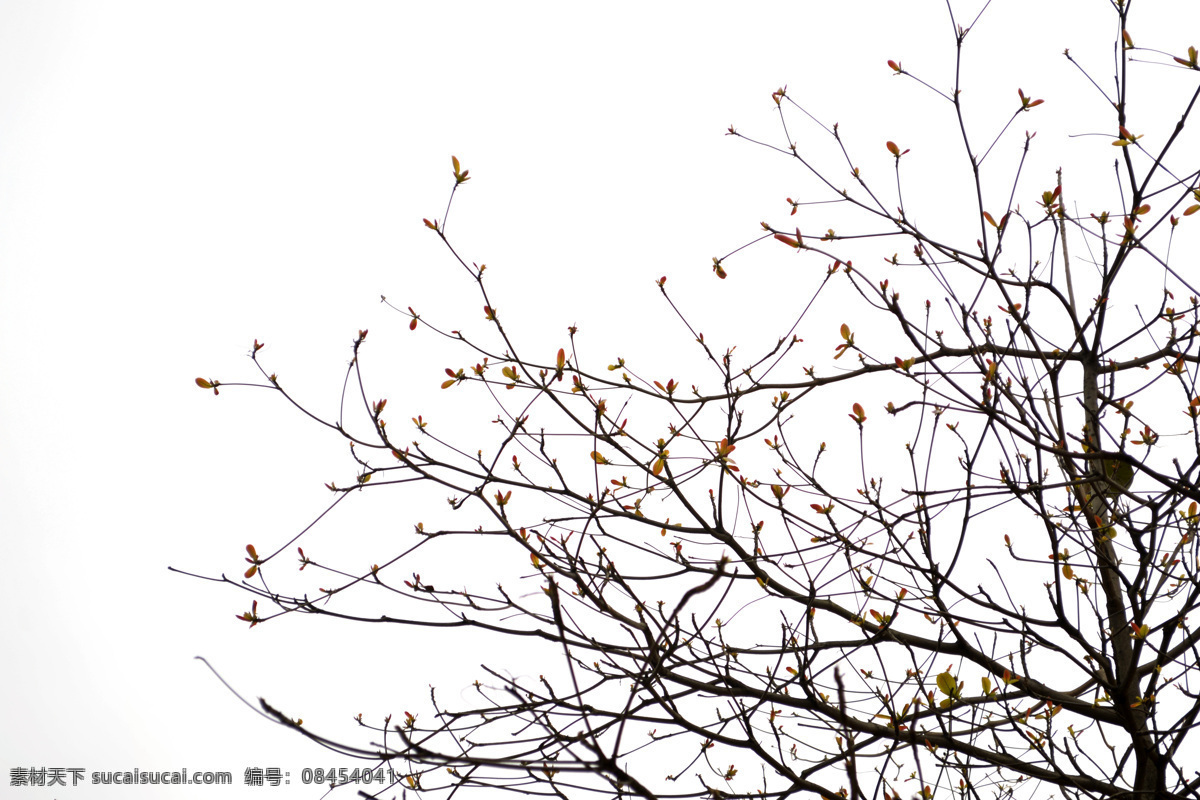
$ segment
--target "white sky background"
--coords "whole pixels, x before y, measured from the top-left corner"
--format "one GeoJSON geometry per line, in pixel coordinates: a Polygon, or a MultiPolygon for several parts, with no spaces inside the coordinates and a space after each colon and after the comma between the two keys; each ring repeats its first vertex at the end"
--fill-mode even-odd
{"type": "MultiPolygon", "coordinates": [[[[926,92],[889,74],[888,57],[948,87],[950,29],[942,2],[719,4],[583,4],[155,2],[0,2],[0,629],[7,652],[0,665],[0,762],[7,797],[296,797],[302,766],[351,766],[245,710],[193,656],[204,655],[249,699],[262,694],[318,731],[419,706],[431,681],[450,693],[455,668],[470,681],[479,662],[518,664],[518,655],[468,641],[385,628],[318,625],[308,618],[248,629],[233,617],[249,604],[239,592],[168,573],[167,564],[206,574],[240,573],[246,542],[272,551],[314,518],[330,499],[321,482],[353,478],[342,447],[265,391],[226,389],[217,399],[192,384],[197,375],[231,382],[255,377],[246,354],[254,338],[267,343],[262,360],[319,412],[333,411],[355,330],[370,328],[365,356],[391,386],[389,419],[448,418],[441,368],[466,366],[465,354],[408,328],[378,303],[380,294],[455,328],[482,330],[481,300],[421,218],[443,217],[454,153],[473,176],[456,199],[449,232],[468,259],[486,264],[506,324],[554,353],[572,322],[594,364],[649,348],[664,370],[687,340],[652,284],[660,274],[703,331],[733,335],[719,346],[776,337],[757,301],[788,312],[803,298],[766,281],[802,268],[784,247],[765,245],[727,264],[731,279],[717,282],[710,261],[757,236],[759,220],[789,225],[785,201],[806,184],[789,161],[723,135],[730,123],[755,138],[782,143],[770,93],[783,84],[811,111],[863,144],[864,171],[891,172],[884,140],[913,148],[905,167],[932,170],[924,189],[937,192],[939,147],[929,130],[949,120],[926,92]],[[45,766],[107,770],[231,770],[236,788],[8,790],[9,768],[45,766]],[[291,770],[291,789],[240,788],[246,765],[291,770]]],[[[1002,119],[1015,107],[1017,87],[1048,102],[1022,120],[1046,155],[1025,185],[1024,205],[1051,183],[1064,133],[1113,133],[1080,126],[1099,112],[1096,98],[1060,53],[1066,47],[1108,77],[1112,55],[1087,45],[1113,18],[1103,2],[996,2],[981,23],[967,80],[995,84],[996,112],[977,89],[979,119],[1002,119]]],[[[380,492],[323,525],[329,548],[367,528],[408,531],[417,518],[380,492]]],[[[1143,8],[1133,37],[1181,54],[1200,27],[1193,2],[1143,8]]]]}

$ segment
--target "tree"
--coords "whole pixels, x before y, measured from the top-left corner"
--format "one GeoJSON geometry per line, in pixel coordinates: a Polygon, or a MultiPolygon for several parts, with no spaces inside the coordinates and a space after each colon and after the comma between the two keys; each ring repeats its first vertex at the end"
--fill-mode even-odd
{"type": "MultiPolygon", "coordinates": [[[[221,579],[251,594],[249,626],[301,613],[411,629],[440,625],[507,637],[536,649],[536,678],[512,678],[505,663],[487,665],[472,703],[429,698],[430,709],[371,723],[364,743],[325,740],[263,700],[270,717],[340,752],[387,764],[421,795],[481,787],[548,796],[722,797],[1031,796],[1178,798],[1200,796],[1200,773],[1186,756],[1200,709],[1200,632],[1188,618],[1200,603],[1200,394],[1196,386],[1200,309],[1191,269],[1172,262],[1172,241],[1200,208],[1200,174],[1182,132],[1199,96],[1197,50],[1173,56],[1134,43],[1130,0],[1112,4],[1114,73],[1111,85],[1077,65],[1096,112],[1079,147],[1093,161],[1090,172],[1025,174],[1037,134],[1016,129],[1043,101],[1019,88],[1000,131],[977,132],[960,81],[974,26],[951,17],[957,54],[949,90],[890,59],[900,90],[952,117],[959,179],[910,173],[911,150],[884,138],[865,150],[800,106],[783,87],[773,94],[785,142],[761,143],[800,169],[808,188],[785,208],[806,227],[764,223],[755,243],[796,252],[812,291],[767,350],[748,357],[708,340],[656,281],[703,365],[692,378],[642,374],[636,357],[593,365],[580,356],[574,327],[559,347],[526,341],[490,299],[485,270],[454,249],[445,217],[424,221],[477,288],[490,334],[472,338],[397,305],[413,333],[443,337],[460,350],[441,387],[448,393],[474,392],[496,435],[467,443],[419,416],[399,435],[365,376],[367,330],[357,335],[345,384],[357,415],[320,420],[264,365],[257,340],[251,354],[267,388],[349,443],[356,478],[330,488],[336,505],[363,491],[412,491],[449,497],[443,519],[423,521],[367,571],[297,547],[300,573],[283,558],[295,540],[264,556],[249,545],[245,580],[221,579]],[[461,587],[407,570],[415,552],[452,560],[466,548],[485,548],[505,580],[461,587]],[[1133,74],[1160,76],[1171,70],[1190,78],[1166,125],[1132,102],[1133,74]],[[819,303],[843,312],[841,326],[812,321],[819,303]],[[790,139],[798,123],[825,142],[800,147],[790,139]],[[843,162],[835,169],[817,151],[826,144],[843,162]]],[[[711,264],[717,279],[727,280],[745,246],[711,264]]],[[[451,203],[471,177],[455,157],[451,203]]],[[[245,385],[197,378],[205,390],[245,385]]]]}

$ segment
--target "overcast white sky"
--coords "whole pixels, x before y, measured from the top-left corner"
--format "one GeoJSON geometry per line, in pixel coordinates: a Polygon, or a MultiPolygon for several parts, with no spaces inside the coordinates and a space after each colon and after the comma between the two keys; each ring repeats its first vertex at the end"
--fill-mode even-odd
{"type": "MultiPolygon", "coordinates": [[[[379,305],[379,295],[444,320],[479,321],[478,300],[421,218],[443,216],[454,153],[474,177],[456,202],[451,229],[468,259],[488,263],[503,308],[526,313],[530,336],[580,324],[598,359],[633,350],[656,330],[673,331],[652,279],[662,274],[697,317],[721,303],[750,302],[755,265],[787,256],[774,249],[733,264],[725,284],[713,279],[710,260],[753,238],[760,219],[787,223],[784,197],[795,194],[799,174],[784,160],[722,135],[728,125],[779,143],[770,93],[782,84],[823,119],[876,146],[883,170],[887,138],[914,149],[912,166],[937,143],[921,130],[943,121],[889,76],[888,57],[930,74],[949,65],[947,14],[940,2],[705,3],[233,2],[6,0],[0,3],[0,611],[6,654],[0,662],[0,758],[6,797],[305,797],[296,785],[303,766],[349,766],[244,709],[193,656],[204,655],[247,697],[265,695],[318,730],[391,711],[454,671],[518,656],[455,640],[400,641],[398,632],[302,624],[266,625],[251,631],[233,618],[247,603],[234,591],[167,573],[168,564],[208,574],[239,573],[245,543],[280,544],[309,522],[330,499],[320,484],[350,476],[342,448],[263,392],[203,393],[192,384],[197,374],[229,381],[253,377],[246,354],[253,339],[268,342],[267,363],[320,410],[333,409],[354,331],[369,327],[377,366],[405,388],[391,397],[398,421],[436,408],[441,369],[462,360],[428,338],[419,341],[379,305]],[[10,768],[231,771],[235,788],[8,789],[10,768]],[[279,767],[292,773],[291,789],[240,787],[246,766],[279,767]]],[[[1067,46],[1107,75],[1110,54],[1087,43],[1111,18],[1103,3],[997,0],[981,24],[974,76],[1010,109],[1018,86],[1048,102],[1029,123],[1050,153],[1071,132],[1086,87],[1060,55],[1067,46]]],[[[1199,27],[1193,2],[1148,7],[1135,34],[1182,53],[1199,27]]],[[[382,497],[329,522],[329,541],[362,526],[408,527],[414,520],[382,497]]],[[[733,322],[753,337],[756,314],[737,304],[733,322]]],[[[957,4],[966,22],[977,4],[957,4]]]]}

